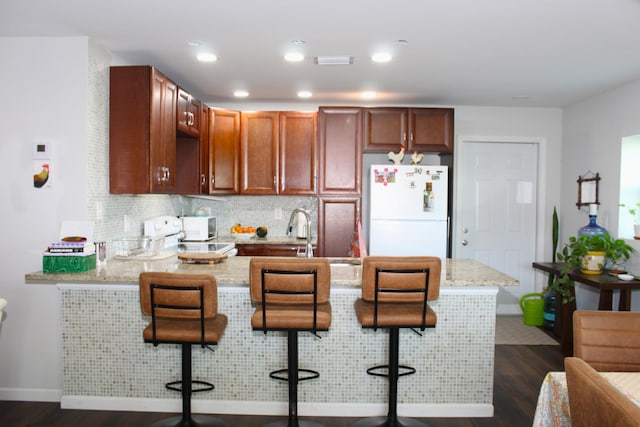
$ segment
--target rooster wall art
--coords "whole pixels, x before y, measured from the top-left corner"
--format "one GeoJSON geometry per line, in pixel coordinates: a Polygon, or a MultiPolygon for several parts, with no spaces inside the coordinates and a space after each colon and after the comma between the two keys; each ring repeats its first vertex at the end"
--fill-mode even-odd
{"type": "Polygon", "coordinates": [[[49,164],[43,164],[42,166],[42,170],[38,173],[33,176],[34,187],[37,188],[42,188],[47,182],[49,178],[49,164]]]}

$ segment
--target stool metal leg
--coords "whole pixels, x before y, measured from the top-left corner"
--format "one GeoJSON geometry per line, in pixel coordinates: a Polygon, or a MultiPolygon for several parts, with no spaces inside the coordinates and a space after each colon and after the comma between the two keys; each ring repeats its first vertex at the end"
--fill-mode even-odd
{"type": "Polygon", "coordinates": [[[398,417],[397,412],[397,389],[399,374],[399,327],[391,327],[389,330],[389,343],[388,388],[388,413],[387,417],[375,417],[363,419],[353,424],[352,427],[427,427],[427,425],[419,421],[410,418],[398,417]]]}
{"type": "MultiPolygon", "coordinates": [[[[298,360],[299,351],[298,348],[298,330],[289,330],[287,340],[288,350],[287,375],[288,387],[289,409],[287,421],[277,421],[266,425],[265,427],[324,427],[320,424],[305,420],[298,420],[298,383],[302,380],[316,378],[317,374],[307,378],[300,378],[299,373],[300,372],[298,360]]],[[[272,374],[272,378],[283,379],[273,376],[272,374]]],[[[307,372],[308,370],[303,370],[307,372]]]]}
{"type": "Polygon", "coordinates": [[[182,344],[182,378],[181,385],[182,407],[182,412],[181,416],[177,416],[164,419],[152,424],[152,427],[228,427],[226,423],[216,418],[204,415],[191,415],[192,375],[192,365],[191,361],[192,351],[192,344],[182,344]]]}

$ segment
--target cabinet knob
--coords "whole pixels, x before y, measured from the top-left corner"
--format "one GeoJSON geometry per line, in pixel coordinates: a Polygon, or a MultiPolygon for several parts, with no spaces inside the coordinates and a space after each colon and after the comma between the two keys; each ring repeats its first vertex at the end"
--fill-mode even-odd
{"type": "Polygon", "coordinates": [[[212,186],[215,182],[215,178],[214,175],[212,175],[210,181],[212,186]]]}
{"type": "Polygon", "coordinates": [[[206,178],[204,174],[201,174],[201,186],[203,186],[203,188],[206,184],[206,178]]]}

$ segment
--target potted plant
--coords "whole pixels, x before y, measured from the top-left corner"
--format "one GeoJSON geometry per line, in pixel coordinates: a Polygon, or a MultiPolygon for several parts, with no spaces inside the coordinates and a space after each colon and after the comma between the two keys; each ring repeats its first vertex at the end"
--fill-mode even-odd
{"type": "Polygon", "coordinates": [[[629,214],[633,217],[634,221],[634,236],[636,239],[640,239],[640,202],[633,204],[628,204],[622,203],[618,205],[621,207],[626,208],[629,214]]]}
{"type": "Polygon", "coordinates": [[[590,235],[572,236],[562,249],[557,255],[558,260],[566,264],[561,268],[560,274],[552,284],[555,291],[562,296],[564,304],[573,299],[571,288],[576,285],[568,274],[578,268],[583,274],[602,274],[607,262],[612,266],[627,261],[635,250],[622,239],[614,239],[608,234],[590,235]]]}

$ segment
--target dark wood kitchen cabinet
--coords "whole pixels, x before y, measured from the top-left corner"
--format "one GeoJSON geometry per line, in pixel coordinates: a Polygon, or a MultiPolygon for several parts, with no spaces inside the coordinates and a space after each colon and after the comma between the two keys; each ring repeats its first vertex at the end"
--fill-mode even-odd
{"type": "Polygon", "coordinates": [[[360,217],[361,207],[361,197],[357,196],[328,196],[318,198],[318,247],[317,256],[324,257],[348,257],[351,244],[357,221],[360,217]]]}
{"type": "Polygon", "coordinates": [[[312,195],[316,193],[316,154],[317,114],[313,112],[279,112],[279,164],[278,193],[282,195],[312,195]]]}
{"type": "Polygon", "coordinates": [[[207,178],[205,194],[239,194],[240,156],[240,111],[208,108],[208,151],[206,157],[207,178]]]}
{"type": "Polygon", "coordinates": [[[210,107],[203,103],[202,102],[200,112],[200,123],[201,129],[199,139],[199,146],[200,150],[199,157],[199,171],[200,175],[199,179],[200,189],[199,194],[209,194],[210,188],[210,183],[209,178],[210,174],[209,159],[209,113],[210,107]]]}
{"type": "Polygon", "coordinates": [[[278,155],[278,112],[260,112],[241,112],[240,148],[241,158],[241,183],[240,190],[241,194],[277,195],[278,155]]]}
{"type": "Polygon", "coordinates": [[[408,154],[415,151],[420,152],[453,153],[453,136],[454,110],[447,108],[408,108],[383,107],[379,108],[366,108],[364,112],[364,152],[385,152],[392,151],[396,152],[403,146],[408,154]]]}
{"type": "Polygon", "coordinates": [[[318,115],[318,195],[361,195],[362,157],[362,123],[363,109],[358,107],[320,107],[318,115]]]}
{"type": "Polygon", "coordinates": [[[300,195],[315,194],[316,124],[316,117],[314,113],[291,112],[241,112],[241,126],[240,139],[241,167],[240,194],[282,195],[300,195]]]}
{"type": "Polygon", "coordinates": [[[172,193],[176,191],[176,115],[177,85],[153,67],[145,66],[110,67],[110,102],[109,153],[110,193],[117,194],[172,193]]]}
{"type": "MultiPolygon", "coordinates": [[[[306,249],[306,240],[300,240],[299,244],[276,244],[236,243],[236,247],[238,251],[238,256],[267,256],[290,257],[296,257],[299,251],[304,252],[306,249]]],[[[318,248],[313,244],[314,254],[318,248]]]]}
{"type": "Polygon", "coordinates": [[[199,137],[201,129],[201,111],[202,103],[182,88],[178,88],[177,101],[177,113],[176,117],[177,121],[177,131],[189,136],[195,137],[199,137]]]}
{"type": "Polygon", "coordinates": [[[360,212],[362,185],[362,123],[363,109],[356,107],[320,107],[318,115],[319,153],[318,218],[318,256],[344,257],[348,255],[352,238],[360,212]]]}

